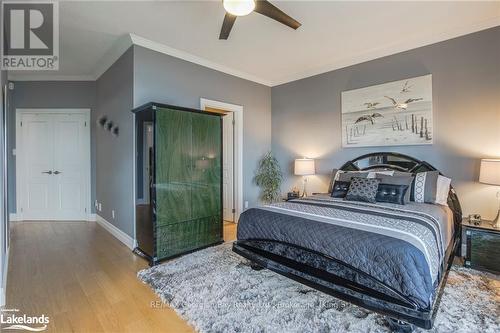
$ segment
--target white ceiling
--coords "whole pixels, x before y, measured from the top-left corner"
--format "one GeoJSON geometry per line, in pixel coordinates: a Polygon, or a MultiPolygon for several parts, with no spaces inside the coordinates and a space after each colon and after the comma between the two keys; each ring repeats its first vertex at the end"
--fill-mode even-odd
{"type": "Polygon", "coordinates": [[[13,80],[54,79],[68,79],[72,80],[95,79],[133,42],[238,76],[271,86],[287,82],[451,38],[495,26],[500,25],[500,2],[389,2],[271,1],[284,11],[301,22],[302,26],[296,31],[256,13],[238,18],[228,40],[222,41],[217,39],[225,12],[220,0],[208,1],[98,1],[94,2],[70,1],[60,3],[60,70],[52,72],[11,72],[8,77],[13,80]]]}

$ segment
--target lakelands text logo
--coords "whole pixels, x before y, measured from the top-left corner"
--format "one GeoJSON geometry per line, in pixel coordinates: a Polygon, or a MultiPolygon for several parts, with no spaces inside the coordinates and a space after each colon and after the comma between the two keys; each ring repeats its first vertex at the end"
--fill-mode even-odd
{"type": "Polygon", "coordinates": [[[58,70],[59,64],[59,27],[58,2],[46,2],[37,1],[33,2],[13,1],[2,1],[2,38],[1,69],[6,70],[58,70]]]}
{"type": "Polygon", "coordinates": [[[29,316],[25,314],[19,314],[19,309],[2,309],[0,315],[0,324],[1,330],[25,330],[29,331],[38,332],[44,331],[47,329],[49,322],[49,317],[43,314],[39,316],[29,316]]]}

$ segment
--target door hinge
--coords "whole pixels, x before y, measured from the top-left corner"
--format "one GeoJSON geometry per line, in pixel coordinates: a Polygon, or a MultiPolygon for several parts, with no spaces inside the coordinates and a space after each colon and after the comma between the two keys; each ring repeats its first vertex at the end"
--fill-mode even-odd
{"type": "Polygon", "coordinates": [[[22,120],[20,123],[21,128],[23,125],[22,120]]]}
{"type": "Polygon", "coordinates": [[[85,120],[84,124],[85,128],[87,126],[87,122],[85,120]]]}
{"type": "Polygon", "coordinates": [[[84,208],[84,211],[87,212],[87,208],[84,208]]]}
{"type": "Polygon", "coordinates": [[[235,213],[236,212],[234,208],[232,209],[232,213],[235,213]]]}
{"type": "Polygon", "coordinates": [[[235,120],[233,118],[232,122],[233,126],[235,124],[235,120]]]}

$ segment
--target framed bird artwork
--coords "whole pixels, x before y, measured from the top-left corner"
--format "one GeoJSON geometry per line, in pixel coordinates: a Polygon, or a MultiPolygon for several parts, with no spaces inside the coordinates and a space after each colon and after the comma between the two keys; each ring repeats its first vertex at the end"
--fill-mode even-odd
{"type": "Polygon", "coordinates": [[[349,147],[388,146],[425,145],[433,143],[433,129],[432,82],[432,74],[416,77],[343,92],[342,93],[342,147],[349,147]]]}

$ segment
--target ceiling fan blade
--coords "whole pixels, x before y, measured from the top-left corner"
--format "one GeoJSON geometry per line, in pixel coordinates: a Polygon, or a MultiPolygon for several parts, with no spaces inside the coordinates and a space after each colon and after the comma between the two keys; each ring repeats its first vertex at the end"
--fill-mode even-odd
{"type": "Polygon", "coordinates": [[[221,30],[219,38],[221,40],[227,40],[229,36],[231,30],[234,24],[237,17],[237,16],[227,13],[226,12],[224,19],[221,30]]]}
{"type": "Polygon", "coordinates": [[[290,27],[296,29],[300,27],[302,23],[300,23],[291,17],[286,14],[278,8],[269,2],[265,0],[254,1],[256,5],[254,11],[277,21],[290,27]]]}

